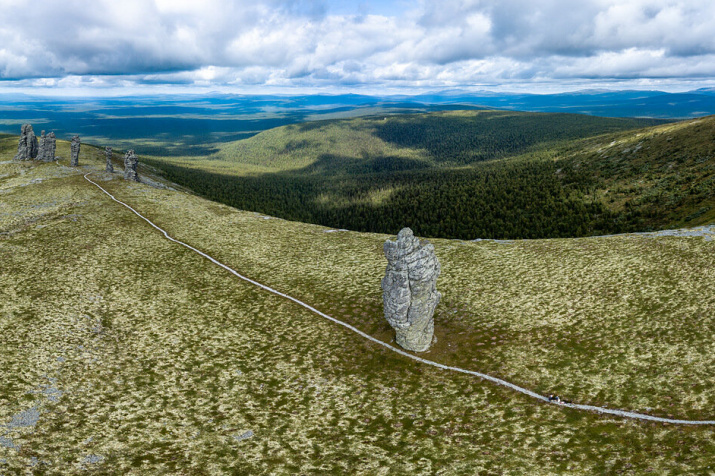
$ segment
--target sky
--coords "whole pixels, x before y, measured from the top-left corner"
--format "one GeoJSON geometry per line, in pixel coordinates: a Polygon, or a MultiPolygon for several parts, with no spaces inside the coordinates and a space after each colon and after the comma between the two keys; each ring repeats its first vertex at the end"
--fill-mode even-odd
{"type": "Polygon", "coordinates": [[[248,1],[177,0],[0,0],[0,93],[17,92],[84,94],[214,91],[241,93],[312,93],[316,92],[403,93],[456,89],[531,92],[557,92],[593,88],[682,91],[715,86],[715,1],[711,0],[319,0],[252,0],[248,1]]]}

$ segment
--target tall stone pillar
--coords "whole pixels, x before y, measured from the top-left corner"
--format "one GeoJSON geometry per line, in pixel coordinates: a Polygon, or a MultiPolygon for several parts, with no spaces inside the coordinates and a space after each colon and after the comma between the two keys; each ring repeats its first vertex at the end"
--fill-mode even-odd
{"type": "Polygon", "coordinates": [[[106,147],[105,150],[106,166],[105,171],[109,173],[113,173],[114,171],[112,161],[112,147],[106,147]]]}
{"type": "Polygon", "coordinates": [[[387,240],[384,245],[384,252],[388,262],[385,276],[382,280],[384,311],[385,318],[396,331],[396,342],[405,349],[417,352],[428,351],[433,339],[434,327],[433,313],[441,297],[436,288],[436,281],[442,269],[434,251],[434,246],[426,241],[420,241],[409,228],[404,228],[398,233],[396,241],[387,240]]]}
{"type": "Polygon", "coordinates": [[[124,160],[124,179],[127,180],[139,182],[139,177],[136,170],[138,163],[138,159],[135,154],[134,150],[129,150],[126,154],[124,160]]]}
{"type": "Polygon", "coordinates": [[[78,166],[78,160],[80,152],[80,148],[81,144],[80,137],[77,135],[71,138],[71,157],[70,166],[78,166]]]}

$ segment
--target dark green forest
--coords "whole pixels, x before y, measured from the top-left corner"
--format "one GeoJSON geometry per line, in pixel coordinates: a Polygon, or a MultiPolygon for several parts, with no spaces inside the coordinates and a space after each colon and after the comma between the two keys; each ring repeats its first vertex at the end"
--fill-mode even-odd
{"type": "Polygon", "coordinates": [[[207,198],[239,208],[293,220],[368,232],[395,233],[406,225],[422,236],[466,239],[485,238],[507,239],[580,236],[625,231],[630,228],[602,205],[583,199],[589,184],[565,188],[557,177],[554,164],[547,160],[491,163],[477,168],[384,172],[337,178],[277,174],[249,177],[241,177],[219,174],[162,163],[155,163],[164,170],[166,178],[189,188],[207,198]],[[378,205],[365,200],[373,190],[395,190],[378,205]],[[322,202],[318,197],[327,196],[336,198],[322,202]]]}
{"type": "MultiPolygon", "coordinates": [[[[467,117],[446,113],[399,116],[359,123],[383,141],[427,152],[427,160],[367,154],[360,158],[321,154],[306,168],[262,173],[231,174],[174,164],[167,160],[149,160],[150,164],[159,167],[168,179],[186,187],[207,198],[242,209],[293,220],[358,231],[393,233],[408,225],[420,236],[471,239],[481,238],[506,239],[569,237],[651,230],[668,226],[674,219],[673,204],[698,210],[713,194],[663,190],[658,202],[647,195],[649,187],[629,185],[644,182],[633,166],[628,174],[610,174],[602,157],[595,152],[587,152],[622,136],[644,142],[628,131],[663,121],[612,119],[563,114],[535,114],[496,112],[467,117]],[[611,189],[610,199],[604,199],[603,189],[611,189]]],[[[309,141],[296,136],[286,143],[286,148],[310,148],[326,124],[342,123],[346,128],[357,126],[350,121],[322,121],[291,126],[289,130],[312,134],[309,141]]],[[[617,163],[648,159],[650,143],[660,144],[657,137],[636,147],[617,163]]],[[[668,155],[660,152],[663,184],[675,183],[671,176],[680,172],[667,162],[668,155]]]]}
{"type": "Polygon", "coordinates": [[[461,165],[516,155],[532,149],[560,143],[564,141],[624,130],[662,124],[663,120],[608,118],[571,114],[537,114],[506,111],[485,111],[476,116],[468,116],[456,114],[421,114],[394,116],[385,121],[375,121],[375,135],[384,141],[405,147],[425,149],[436,164],[461,165]]]}

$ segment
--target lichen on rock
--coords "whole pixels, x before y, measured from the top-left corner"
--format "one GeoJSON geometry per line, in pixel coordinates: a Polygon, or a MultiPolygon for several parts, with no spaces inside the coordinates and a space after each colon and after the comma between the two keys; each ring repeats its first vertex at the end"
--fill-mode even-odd
{"type": "Polygon", "coordinates": [[[71,140],[71,157],[70,166],[78,166],[78,160],[80,152],[81,144],[80,137],[76,134],[71,140]]]}
{"type": "Polygon", "coordinates": [[[112,147],[106,147],[105,150],[105,154],[106,164],[105,171],[109,173],[113,173],[114,171],[112,161],[112,147]]]}
{"type": "Polygon", "coordinates": [[[124,179],[139,182],[139,177],[137,173],[138,158],[135,154],[134,150],[130,150],[125,154],[124,163],[124,179]]]}
{"type": "Polygon", "coordinates": [[[387,240],[384,245],[384,252],[388,262],[385,276],[382,281],[384,309],[385,318],[396,331],[396,342],[405,349],[418,352],[428,351],[433,339],[434,327],[433,315],[441,296],[436,287],[436,281],[441,271],[441,267],[434,251],[434,246],[428,242],[417,239],[410,228],[404,228],[398,233],[396,241],[387,240]]]}
{"type": "Polygon", "coordinates": [[[45,162],[50,162],[55,160],[56,146],[56,138],[54,132],[51,132],[46,135],[44,129],[41,134],[39,145],[39,151],[37,156],[37,160],[45,162]]]}
{"type": "Polygon", "coordinates": [[[33,131],[32,125],[28,124],[23,124],[21,128],[21,134],[18,145],[17,153],[14,158],[14,160],[30,160],[35,159],[38,155],[39,149],[38,140],[33,131]]]}
{"type": "Polygon", "coordinates": [[[44,130],[42,130],[41,135],[39,141],[39,146],[38,151],[37,160],[43,161],[45,153],[46,143],[46,135],[44,130]]]}

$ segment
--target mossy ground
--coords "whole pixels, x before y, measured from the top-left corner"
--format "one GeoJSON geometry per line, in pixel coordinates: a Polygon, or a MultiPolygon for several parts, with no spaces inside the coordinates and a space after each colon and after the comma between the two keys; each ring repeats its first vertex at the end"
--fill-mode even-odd
{"type": "MultiPolygon", "coordinates": [[[[31,407],[41,412],[37,425],[0,427],[0,474],[575,474],[715,474],[715,429],[650,423],[606,417],[545,404],[478,379],[422,366],[392,353],[285,300],[244,283],[194,253],[172,243],[82,178],[91,169],[96,181],[180,239],[199,248],[242,273],[289,294],[389,342],[392,334],[382,318],[379,283],[385,264],[381,252],[384,235],[337,232],[233,209],[180,192],[125,182],[103,173],[103,162],[87,157],[79,169],[53,164],[12,163],[10,147],[0,157],[0,426],[31,407]]],[[[444,296],[436,315],[438,343],[425,357],[497,375],[544,393],[554,392],[577,401],[692,419],[714,418],[715,242],[701,238],[620,237],[502,242],[433,240],[444,271],[437,284],[444,296]]]]}

